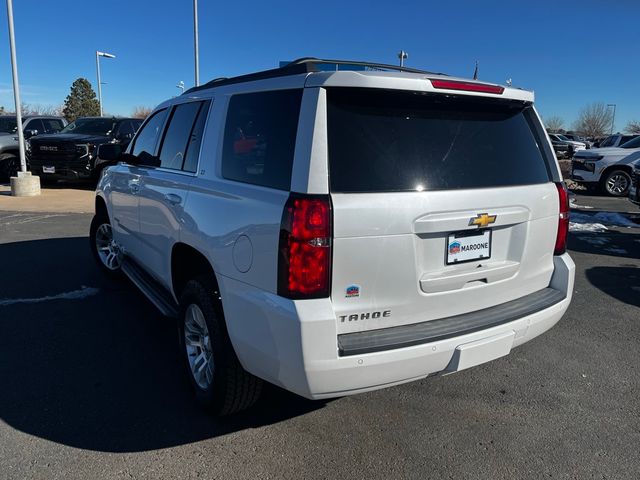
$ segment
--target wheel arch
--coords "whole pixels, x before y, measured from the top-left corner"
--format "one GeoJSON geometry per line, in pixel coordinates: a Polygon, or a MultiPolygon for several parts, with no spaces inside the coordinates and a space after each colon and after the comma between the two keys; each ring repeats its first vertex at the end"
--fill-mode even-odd
{"type": "Polygon", "coordinates": [[[0,151],[0,155],[2,155],[9,154],[17,157],[18,155],[19,157],[19,150],[18,148],[12,149],[14,148],[10,148],[5,150],[0,151]]]}
{"type": "Polygon", "coordinates": [[[101,213],[107,215],[107,218],[109,215],[107,205],[105,199],[100,195],[96,195],[95,200],[95,202],[94,211],[96,215],[101,214],[101,213]]]}
{"type": "Polygon", "coordinates": [[[632,171],[632,169],[630,165],[620,164],[612,164],[604,169],[601,174],[601,179],[604,180],[604,179],[611,171],[616,170],[621,170],[631,175],[632,171]]]}
{"type": "Polygon", "coordinates": [[[205,255],[195,248],[185,243],[179,242],[172,247],[170,264],[171,276],[171,284],[173,293],[176,299],[179,299],[180,295],[186,284],[189,280],[201,275],[209,275],[215,286],[216,292],[219,292],[219,286],[214,269],[209,260],[205,255]]]}

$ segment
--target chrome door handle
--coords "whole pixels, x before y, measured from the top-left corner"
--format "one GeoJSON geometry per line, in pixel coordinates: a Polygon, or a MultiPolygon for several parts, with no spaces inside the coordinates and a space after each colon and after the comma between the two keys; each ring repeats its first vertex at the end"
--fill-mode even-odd
{"type": "Polygon", "coordinates": [[[164,199],[169,203],[173,205],[178,205],[182,202],[182,198],[178,195],[176,194],[170,193],[164,195],[164,199]]]}

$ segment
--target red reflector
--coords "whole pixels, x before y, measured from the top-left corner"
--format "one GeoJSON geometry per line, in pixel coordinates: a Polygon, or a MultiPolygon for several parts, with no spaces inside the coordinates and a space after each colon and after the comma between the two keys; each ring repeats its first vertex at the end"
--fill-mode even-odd
{"type": "Polygon", "coordinates": [[[566,251],[569,227],[569,211],[570,213],[569,198],[567,188],[564,182],[555,183],[558,191],[559,205],[559,217],[557,235],[555,244],[554,255],[563,255],[566,251]]]}
{"type": "Polygon", "coordinates": [[[434,88],[443,89],[468,91],[497,94],[502,94],[504,91],[504,87],[492,85],[450,80],[437,80],[433,79],[431,82],[434,88]]]}
{"type": "Polygon", "coordinates": [[[280,234],[279,257],[278,295],[294,299],[320,298],[329,296],[331,272],[331,255],[332,217],[329,197],[324,195],[309,195],[291,194],[284,208],[280,234]]]}

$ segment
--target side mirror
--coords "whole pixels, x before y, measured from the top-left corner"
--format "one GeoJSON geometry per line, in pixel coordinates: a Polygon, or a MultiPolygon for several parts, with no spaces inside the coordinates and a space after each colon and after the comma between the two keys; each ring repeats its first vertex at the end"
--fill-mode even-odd
{"type": "Polygon", "coordinates": [[[120,161],[120,157],[122,156],[122,146],[119,144],[110,143],[106,143],[98,146],[96,153],[97,158],[97,162],[114,162],[120,161]]]}
{"type": "Polygon", "coordinates": [[[25,130],[24,133],[24,138],[27,139],[28,139],[34,136],[38,135],[38,130],[25,130]]]}

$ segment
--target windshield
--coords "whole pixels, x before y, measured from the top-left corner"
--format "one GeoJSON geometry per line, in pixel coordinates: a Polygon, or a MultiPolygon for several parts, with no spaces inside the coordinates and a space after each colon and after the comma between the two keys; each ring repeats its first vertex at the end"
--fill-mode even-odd
{"type": "Polygon", "coordinates": [[[11,133],[15,132],[17,129],[17,122],[16,117],[0,117],[0,132],[11,133]]]}
{"type": "Polygon", "coordinates": [[[621,145],[620,144],[620,148],[630,149],[631,148],[640,148],[640,136],[639,136],[621,145]]]}
{"type": "Polygon", "coordinates": [[[559,134],[557,135],[561,140],[568,141],[572,141],[567,137],[563,135],[559,134]]]}
{"type": "Polygon", "coordinates": [[[81,119],[77,119],[66,126],[60,133],[73,133],[91,135],[99,135],[108,136],[113,129],[114,125],[113,119],[101,118],[85,118],[81,119]]]}

